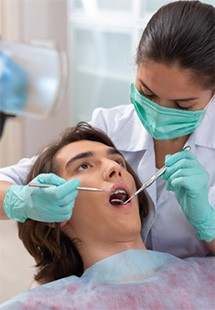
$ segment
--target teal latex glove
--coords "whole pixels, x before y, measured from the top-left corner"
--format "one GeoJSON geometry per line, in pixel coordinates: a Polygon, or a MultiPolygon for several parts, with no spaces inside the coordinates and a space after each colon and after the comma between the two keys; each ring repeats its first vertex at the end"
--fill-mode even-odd
{"type": "Polygon", "coordinates": [[[27,97],[27,88],[28,80],[26,71],[18,64],[4,54],[4,53],[0,52],[0,111],[13,114],[20,114],[24,109],[27,97]]]}
{"type": "Polygon", "coordinates": [[[166,181],[166,189],[170,191],[174,191],[177,200],[191,225],[196,229],[198,238],[209,242],[215,238],[215,211],[209,203],[208,196],[208,174],[202,165],[198,161],[194,155],[189,151],[184,150],[173,155],[167,155],[165,159],[165,164],[167,168],[163,176],[166,181]]]}
{"type": "Polygon", "coordinates": [[[50,184],[56,185],[56,187],[42,188],[37,188],[26,185],[25,186],[15,185],[10,186],[6,194],[3,206],[5,212],[8,217],[12,219],[23,223],[28,218],[38,221],[45,222],[62,222],[68,220],[72,215],[75,199],[78,193],[77,187],[81,184],[79,180],[74,180],[66,181],[54,174],[40,174],[31,181],[35,183],[50,184]]]}

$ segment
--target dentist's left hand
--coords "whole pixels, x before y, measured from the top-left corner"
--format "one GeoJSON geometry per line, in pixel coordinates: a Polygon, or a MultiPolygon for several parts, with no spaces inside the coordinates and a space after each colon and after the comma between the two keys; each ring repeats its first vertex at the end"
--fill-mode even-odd
{"type": "Polygon", "coordinates": [[[215,238],[215,211],[209,203],[208,196],[208,174],[204,168],[190,151],[185,150],[172,155],[167,155],[165,161],[167,168],[163,176],[166,181],[166,186],[167,190],[175,192],[175,196],[188,220],[191,224],[196,229],[198,238],[209,242],[215,238]]]}
{"type": "Polygon", "coordinates": [[[41,174],[32,180],[33,183],[52,184],[57,186],[46,188],[41,188],[31,187],[27,185],[23,186],[19,185],[14,185],[10,186],[6,194],[3,207],[7,216],[12,219],[23,223],[28,218],[43,222],[62,222],[68,220],[72,215],[75,199],[78,193],[77,187],[81,184],[79,180],[73,180],[67,181],[60,177],[54,174],[41,174]]]}

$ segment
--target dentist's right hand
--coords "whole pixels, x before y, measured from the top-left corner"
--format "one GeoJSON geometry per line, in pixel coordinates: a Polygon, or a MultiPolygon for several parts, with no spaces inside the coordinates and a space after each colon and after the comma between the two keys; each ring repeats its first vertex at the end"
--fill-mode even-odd
{"type": "Polygon", "coordinates": [[[51,184],[56,185],[56,186],[45,188],[41,188],[31,187],[27,185],[23,186],[21,185],[14,185],[10,186],[6,194],[3,207],[7,216],[12,219],[23,223],[28,218],[38,221],[47,222],[62,222],[68,220],[72,215],[75,199],[78,193],[77,187],[81,184],[79,180],[73,180],[67,181],[57,175],[50,173],[52,174],[41,174],[32,180],[32,183],[51,184]]]}

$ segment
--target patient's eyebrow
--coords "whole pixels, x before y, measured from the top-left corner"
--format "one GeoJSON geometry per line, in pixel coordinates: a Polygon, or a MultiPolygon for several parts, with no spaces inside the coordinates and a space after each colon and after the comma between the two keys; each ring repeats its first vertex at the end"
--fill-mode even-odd
{"type": "Polygon", "coordinates": [[[114,148],[111,148],[107,150],[107,154],[110,155],[116,155],[114,154],[119,155],[124,158],[124,157],[118,150],[114,148]]]}
{"type": "Polygon", "coordinates": [[[69,160],[66,165],[66,168],[68,168],[68,166],[69,166],[74,162],[80,159],[86,158],[94,156],[94,153],[90,151],[86,152],[80,153],[79,154],[75,156],[70,159],[69,160]]]}
{"type": "MultiPolygon", "coordinates": [[[[80,153],[73,157],[69,159],[67,163],[66,164],[66,168],[67,168],[73,163],[78,160],[91,157],[95,156],[95,152],[89,151],[81,153],[80,153]]],[[[115,154],[119,155],[123,158],[124,158],[123,156],[117,149],[113,148],[109,148],[106,152],[107,155],[115,155],[115,154]]]]}

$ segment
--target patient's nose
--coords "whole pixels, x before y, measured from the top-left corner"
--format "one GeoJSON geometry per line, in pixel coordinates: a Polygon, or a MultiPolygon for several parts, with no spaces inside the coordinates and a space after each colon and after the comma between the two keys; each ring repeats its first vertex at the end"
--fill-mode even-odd
{"type": "Polygon", "coordinates": [[[118,163],[113,161],[110,161],[106,163],[106,166],[103,172],[104,178],[107,179],[112,179],[116,177],[121,177],[121,167],[118,163]]]}

